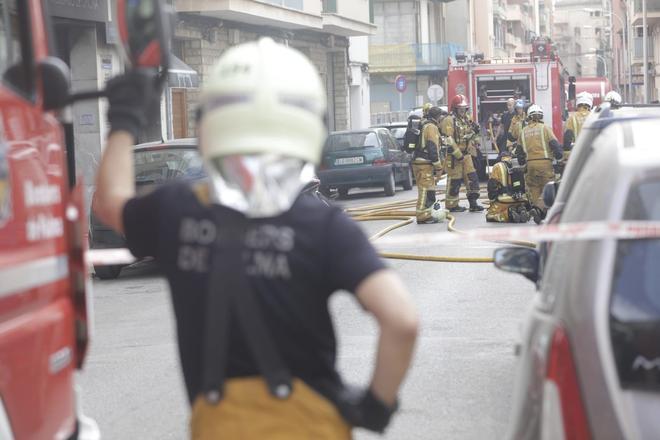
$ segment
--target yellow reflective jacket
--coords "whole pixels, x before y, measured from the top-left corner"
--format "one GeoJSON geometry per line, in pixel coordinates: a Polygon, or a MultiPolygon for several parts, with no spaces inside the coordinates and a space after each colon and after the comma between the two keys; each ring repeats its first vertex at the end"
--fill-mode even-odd
{"type": "Polygon", "coordinates": [[[457,146],[464,153],[477,135],[473,129],[471,120],[467,116],[465,119],[459,118],[454,115],[449,115],[442,121],[440,129],[444,142],[450,146],[457,146]]]}
{"type": "Polygon", "coordinates": [[[573,133],[576,142],[581,131],[583,125],[590,112],[587,108],[582,107],[569,116],[566,126],[566,130],[571,130],[573,133]]]}
{"type": "Polygon", "coordinates": [[[536,121],[532,121],[525,127],[521,131],[519,142],[522,146],[527,156],[527,160],[549,159],[553,160],[553,153],[549,143],[553,140],[557,140],[552,130],[541,122],[536,121]]]}

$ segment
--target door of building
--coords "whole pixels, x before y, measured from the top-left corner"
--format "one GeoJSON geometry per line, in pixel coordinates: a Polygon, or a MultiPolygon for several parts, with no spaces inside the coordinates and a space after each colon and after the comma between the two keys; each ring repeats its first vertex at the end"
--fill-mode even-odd
{"type": "Polygon", "coordinates": [[[186,101],[186,89],[180,88],[171,88],[172,106],[172,135],[174,139],[188,137],[188,122],[186,101]]]}

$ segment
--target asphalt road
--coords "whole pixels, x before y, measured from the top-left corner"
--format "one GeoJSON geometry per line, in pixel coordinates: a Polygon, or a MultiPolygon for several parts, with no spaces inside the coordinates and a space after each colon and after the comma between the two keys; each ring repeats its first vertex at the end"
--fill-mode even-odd
{"type": "MultiPolygon", "coordinates": [[[[384,438],[393,439],[495,439],[504,437],[510,408],[515,366],[514,346],[518,338],[521,319],[532,298],[533,286],[522,277],[501,272],[489,264],[441,263],[389,260],[389,265],[400,274],[413,294],[421,316],[422,328],[413,367],[400,394],[401,408],[384,438]]],[[[85,412],[97,420],[105,439],[186,439],[188,407],[185,397],[176,350],[172,312],[166,284],[152,264],[142,263],[124,270],[117,281],[94,281],[94,340],[80,381],[85,412]]],[[[363,384],[368,383],[375,352],[376,328],[373,320],[365,314],[349,294],[337,293],[330,302],[339,341],[339,368],[348,381],[363,384]]],[[[398,247],[396,251],[428,255],[491,256],[496,245],[485,243],[459,243],[448,245],[398,247]]],[[[342,205],[355,206],[414,198],[416,191],[399,192],[391,199],[377,191],[348,196],[342,205]]],[[[421,233],[430,235],[446,230],[446,224],[420,225],[413,224],[391,233],[396,236],[421,233]]],[[[484,214],[457,213],[457,228],[487,227],[484,214]]],[[[362,222],[367,232],[374,233],[393,222],[362,222]]],[[[357,440],[380,438],[363,431],[355,431],[357,440]]]]}

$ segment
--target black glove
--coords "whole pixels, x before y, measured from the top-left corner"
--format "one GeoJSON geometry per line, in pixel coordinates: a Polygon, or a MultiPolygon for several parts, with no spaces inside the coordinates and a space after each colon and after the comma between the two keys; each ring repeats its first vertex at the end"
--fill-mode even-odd
{"type": "Polygon", "coordinates": [[[345,386],[339,396],[338,409],[343,418],[352,426],[363,428],[380,433],[383,433],[388,425],[393,414],[398,408],[398,403],[391,408],[374,395],[370,389],[360,389],[355,387],[345,386]]]}
{"type": "Polygon", "coordinates": [[[527,153],[525,153],[525,150],[519,145],[517,143],[513,151],[516,156],[516,159],[518,159],[518,163],[521,167],[527,163],[527,153]]]}
{"type": "Polygon", "coordinates": [[[556,175],[557,174],[562,174],[563,172],[564,167],[562,163],[558,161],[554,161],[556,162],[553,162],[553,169],[556,175]]]}
{"type": "Polygon", "coordinates": [[[109,80],[106,86],[106,93],[109,103],[108,117],[111,127],[111,132],[122,130],[129,132],[137,141],[140,130],[147,125],[150,120],[158,115],[161,91],[156,71],[139,69],[133,70],[109,80]]]}

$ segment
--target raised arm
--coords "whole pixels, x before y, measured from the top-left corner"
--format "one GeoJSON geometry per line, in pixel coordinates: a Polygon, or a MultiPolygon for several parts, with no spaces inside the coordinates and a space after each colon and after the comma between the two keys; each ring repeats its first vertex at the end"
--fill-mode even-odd
{"type": "Polygon", "coordinates": [[[106,144],[97,174],[96,191],[92,208],[97,217],[104,223],[118,232],[123,233],[122,211],[127,201],[135,195],[134,170],[132,146],[137,138],[140,130],[154,113],[160,94],[156,85],[154,73],[146,71],[133,71],[108,81],[106,90],[109,102],[108,118],[112,128],[106,144]]]}

